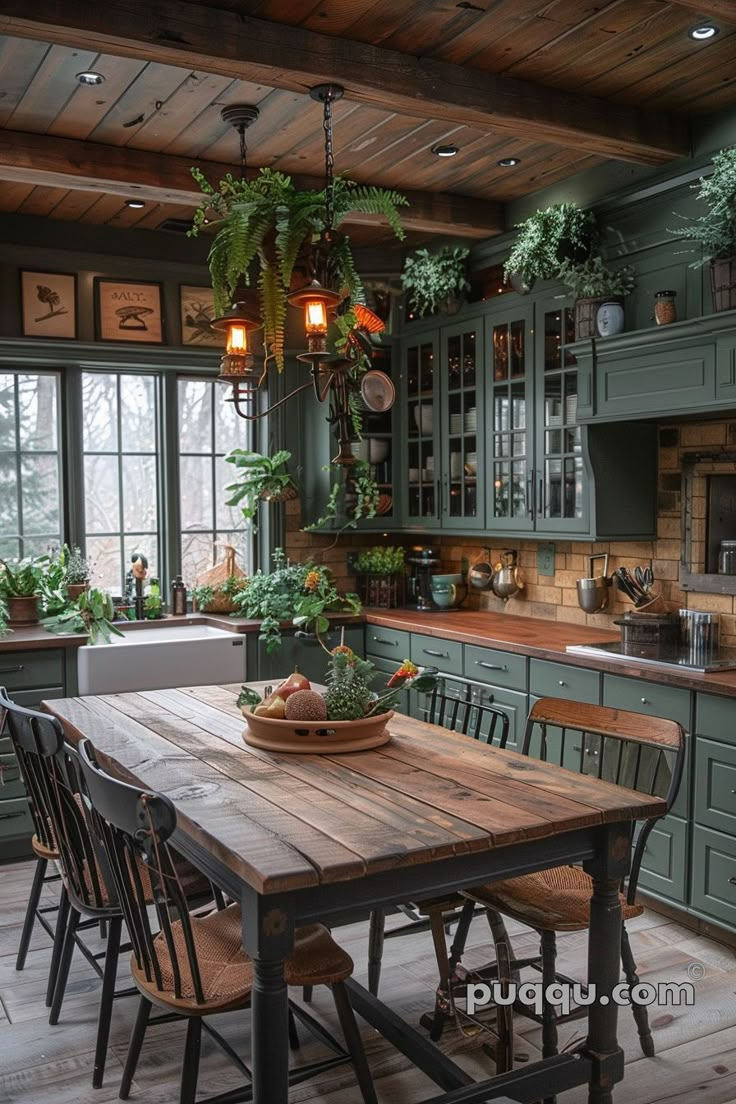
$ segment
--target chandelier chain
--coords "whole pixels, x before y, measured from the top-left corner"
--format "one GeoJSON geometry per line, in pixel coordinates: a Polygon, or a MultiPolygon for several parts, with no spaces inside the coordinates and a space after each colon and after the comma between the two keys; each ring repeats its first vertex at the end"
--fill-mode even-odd
{"type": "Polygon", "coordinates": [[[242,123],[238,127],[240,143],[240,176],[241,180],[244,180],[246,176],[247,166],[247,154],[246,131],[246,125],[242,123]]]}
{"type": "Polygon", "coordinates": [[[333,95],[331,91],[325,95],[324,102],[323,127],[325,138],[325,230],[332,230],[334,219],[334,163],[332,117],[332,109],[333,95]]]}

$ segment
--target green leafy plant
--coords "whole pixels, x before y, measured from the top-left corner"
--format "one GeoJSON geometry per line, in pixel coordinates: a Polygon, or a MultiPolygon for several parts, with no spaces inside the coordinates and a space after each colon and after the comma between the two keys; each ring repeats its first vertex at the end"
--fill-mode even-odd
{"type": "Polygon", "coordinates": [[[211,585],[206,584],[193,587],[192,595],[197,609],[201,611],[206,611],[209,606],[213,603],[216,593],[216,588],[211,585]]]}
{"type": "Polygon", "coordinates": [[[269,653],[277,650],[281,643],[281,627],[284,622],[290,622],[306,630],[321,634],[329,628],[328,612],[356,614],[362,609],[358,596],[351,593],[341,594],[336,588],[327,568],[310,563],[302,564],[291,564],[281,549],[276,549],[272,555],[273,567],[269,574],[259,570],[250,577],[244,589],[233,598],[238,612],[247,617],[262,620],[260,637],[269,653]]]}
{"type": "Polygon", "coordinates": [[[77,545],[71,551],[68,546],[64,544],[60,557],[64,571],[64,582],[68,585],[80,585],[85,584],[89,581],[91,574],[91,566],[77,545]]]}
{"type": "Polygon", "coordinates": [[[537,279],[550,279],[557,276],[564,260],[581,261],[591,254],[596,240],[596,224],[594,215],[581,209],[574,203],[560,203],[537,211],[523,222],[516,225],[518,233],[504,267],[504,281],[509,282],[512,276],[517,274],[529,285],[537,279]]]}
{"type": "Polygon", "coordinates": [[[713,158],[713,173],[699,178],[699,182],[691,187],[696,191],[697,199],[707,205],[708,211],[694,220],[680,216],[690,224],[669,231],[677,236],[694,242],[702,248],[701,256],[691,263],[691,267],[698,268],[712,261],[736,256],[736,145],[722,150],[713,158]]]}
{"type": "MultiPolygon", "coordinates": [[[[381,490],[371,474],[371,465],[366,461],[356,460],[354,465],[347,469],[339,469],[337,477],[334,481],[323,514],[313,523],[304,527],[305,532],[315,532],[345,518],[336,533],[337,537],[346,530],[356,528],[361,519],[375,517],[381,490]]],[[[327,465],[322,469],[327,472],[331,471],[331,466],[327,465]]]]}
{"type": "Polygon", "coordinates": [[[160,590],[159,580],[155,577],[151,577],[149,586],[149,590],[144,601],[144,609],[147,619],[157,619],[162,616],[163,602],[160,590]]]}
{"type": "Polygon", "coordinates": [[[36,558],[17,561],[13,566],[4,560],[0,560],[2,571],[0,575],[0,593],[5,599],[31,597],[41,595],[44,576],[45,571],[49,562],[49,557],[45,555],[36,558]]]}
{"type": "MultiPolygon", "coordinates": [[[[205,197],[194,217],[191,233],[196,235],[206,222],[217,231],[209,253],[209,263],[217,313],[223,313],[233,300],[236,289],[256,285],[267,361],[273,359],[280,371],[284,365],[284,342],[287,298],[298,263],[303,263],[307,249],[324,228],[324,190],[298,190],[289,175],[265,168],[253,178],[239,180],[228,173],[215,189],[198,169],[191,170],[205,197]]],[[[334,227],[338,227],[350,212],[382,214],[399,238],[404,236],[398,211],[407,201],[399,192],[367,185],[362,186],[339,176],[334,183],[334,227]]],[[[348,237],[338,237],[330,251],[330,280],[345,295],[360,300],[362,291],[348,237]]]]}
{"type": "Polygon", "coordinates": [[[355,569],[360,573],[366,573],[389,576],[403,573],[405,565],[405,549],[400,546],[385,546],[378,545],[362,550],[355,559],[355,569]]]}
{"type": "Polygon", "coordinates": [[[41,623],[48,631],[58,634],[88,634],[90,644],[95,645],[101,642],[110,643],[112,636],[122,637],[123,633],[112,623],[114,612],[112,600],[108,594],[98,589],[91,589],[81,595],[77,601],[64,612],[55,616],[44,618],[41,623]]]}
{"type": "Polygon", "coordinates": [[[216,602],[219,597],[233,597],[241,592],[247,585],[248,580],[244,576],[230,575],[220,585],[204,584],[193,588],[192,595],[198,610],[205,612],[216,602]]]}
{"type": "Polygon", "coordinates": [[[560,268],[559,276],[563,283],[570,288],[575,299],[611,297],[615,298],[624,297],[632,291],[635,285],[634,269],[629,264],[614,270],[606,266],[600,257],[596,256],[579,263],[564,261],[560,268]]]}
{"type": "Polygon", "coordinates": [[[286,467],[291,458],[291,453],[286,450],[279,450],[271,457],[250,450],[234,449],[225,458],[227,462],[237,467],[242,473],[238,481],[227,485],[226,490],[232,494],[226,501],[227,506],[239,506],[245,519],[252,523],[253,531],[258,530],[255,521],[260,501],[284,501],[297,495],[298,491],[297,484],[286,467]]]}
{"type": "Polygon", "coordinates": [[[459,299],[471,287],[467,277],[467,259],[469,252],[468,247],[447,245],[437,251],[431,252],[426,249],[420,249],[406,259],[401,279],[403,288],[409,292],[409,303],[411,311],[419,317],[447,309],[448,302],[459,299]]]}
{"type": "Polygon", "coordinates": [[[0,636],[4,635],[9,631],[8,622],[8,610],[7,605],[3,597],[0,597],[0,636]]]}

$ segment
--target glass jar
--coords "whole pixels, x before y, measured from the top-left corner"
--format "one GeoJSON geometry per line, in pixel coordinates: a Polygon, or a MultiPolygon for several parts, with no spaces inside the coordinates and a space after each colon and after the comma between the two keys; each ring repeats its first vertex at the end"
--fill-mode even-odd
{"type": "Polygon", "coordinates": [[[718,573],[728,575],[736,575],[736,540],[725,540],[720,542],[718,560],[718,573]]]}
{"type": "Polygon", "coordinates": [[[676,291],[668,290],[655,292],[654,316],[657,325],[665,325],[673,323],[677,320],[676,300],[676,291]]]}

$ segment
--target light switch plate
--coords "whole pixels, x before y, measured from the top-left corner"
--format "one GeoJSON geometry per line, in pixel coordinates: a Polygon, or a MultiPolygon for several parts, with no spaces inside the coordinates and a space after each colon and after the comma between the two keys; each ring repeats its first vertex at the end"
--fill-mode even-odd
{"type": "Polygon", "coordinates": [[[555,572],[555,545],[552,543],[540,543],[537,548],[537,573],[541,576],[554,576],[555,572]]]}

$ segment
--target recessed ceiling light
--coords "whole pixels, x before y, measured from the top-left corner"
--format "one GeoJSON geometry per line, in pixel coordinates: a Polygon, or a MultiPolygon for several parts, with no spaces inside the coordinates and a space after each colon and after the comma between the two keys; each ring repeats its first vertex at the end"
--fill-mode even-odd
{"type": "Polygon", "coordinates": [[[96,86],[104,83],[105,77],[100,73],[93,71],[83,71],[75,75],[79,84],[90,86],[96,86]]]}
{"type": "Polygon", "coordinates": [[[521,163],[521,158],[513,157],[506,157],[498,160],[497,162],[498,166],[503,167],[514,167],[521,163]]]}
{"type": "Polygon", "coordinates": [[[435,156],[442,157],[454,157],[459,152],[459,148],[453,144],[449,144],[445,145],[437,145],[432,147],[431,151],[435,156]]]}
{"type": "Polygon", "coordinates": [[[141,200],[131,199],[126,201],[126,206],[130,208],[135,210],[144,208],[145,202],[141,200]]]}
{"type": "Polygon", "coordinates": [[[709,22],[704,22],[691,28],[688,32],[688,36],[695,41],[707,41],[712,39],[719,33],[720,29],[717,25],[709,22]]]}

